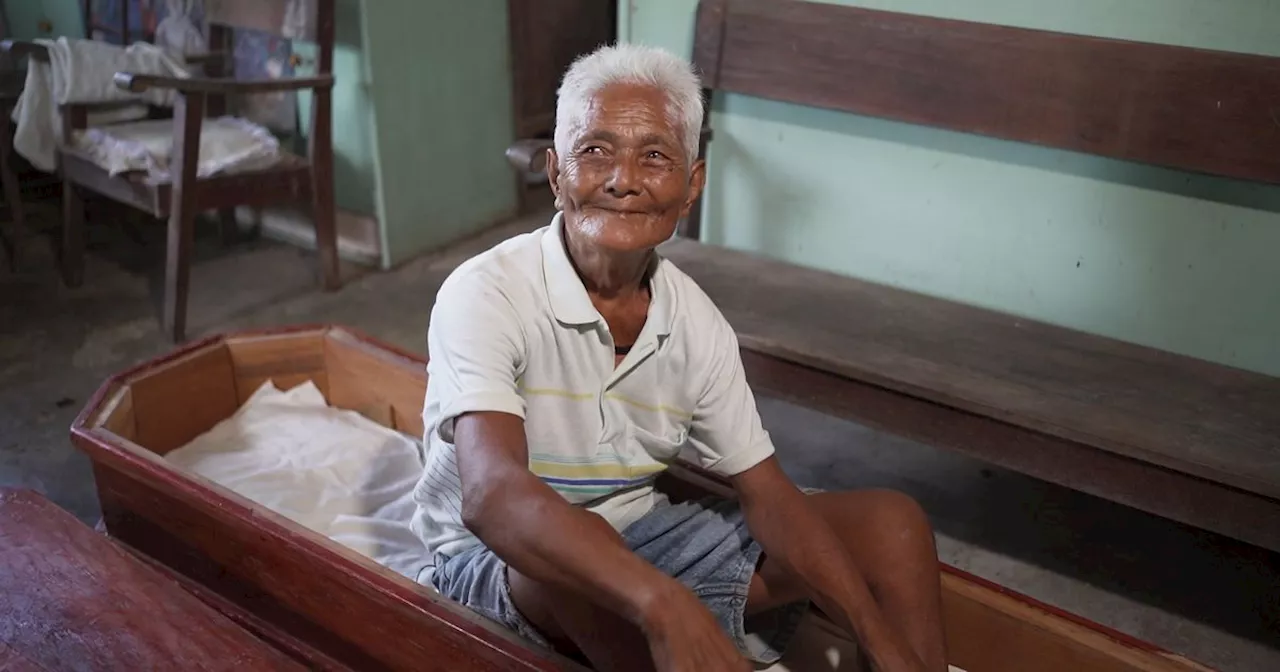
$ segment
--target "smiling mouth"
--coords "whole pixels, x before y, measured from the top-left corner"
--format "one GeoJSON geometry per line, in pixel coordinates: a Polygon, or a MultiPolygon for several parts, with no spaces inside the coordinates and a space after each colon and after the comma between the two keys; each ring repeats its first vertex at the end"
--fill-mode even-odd
{"type": "Polygon", "coordinates": [[[648,213],[643,211],[631,210],[625,210],[600,206],[587,206],[591,209],[598,210],[618,215],[644,215],[648,213]]]}

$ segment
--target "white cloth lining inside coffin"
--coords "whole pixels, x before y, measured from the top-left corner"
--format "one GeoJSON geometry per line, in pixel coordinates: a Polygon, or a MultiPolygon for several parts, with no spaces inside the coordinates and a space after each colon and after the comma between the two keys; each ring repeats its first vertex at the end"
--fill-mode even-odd
{"type": "MultiPolygon", "coordinates": [[[[421,440],[387,428],[355,412],[328,406],[321,391],[310,381],[283,392],[268,380],[230,417],[164,457],[170,464],[208,479],[414,580],[426,563],[426,549],[408,525],[415,507],[410,496],[422,469],[421,440]]],[[[851,671],[856,669],[856,645],[830,627],[810,620],[803,623],[784,659],[766,672],[851,671]]]]}
{"type": "Polygon", "coordinates": [[[233,415],[166,456],[167,462],[206,478],[370,558],[413,580],[426,561],[426,549],[407,524],[415,508],[410,495],[422,468],[420,443],[411,437],[382,426],[353,411],[329,407],[319,389],[310,381],[283,392],[268,380],[233,415]]]}

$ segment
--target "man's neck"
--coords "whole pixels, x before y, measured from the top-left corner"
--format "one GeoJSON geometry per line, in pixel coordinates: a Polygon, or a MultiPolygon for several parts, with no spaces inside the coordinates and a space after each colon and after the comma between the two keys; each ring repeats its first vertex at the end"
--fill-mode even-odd
{"type": "Polygon", "coordinates": [[[611,253],[576,245],[571,237],[566,235],[565,247],[572,264],[582,280],[586,289],[591,296],[610,301],[625,299],[646,290],[649,271],[653,250],[633,253],[611,253]]]}

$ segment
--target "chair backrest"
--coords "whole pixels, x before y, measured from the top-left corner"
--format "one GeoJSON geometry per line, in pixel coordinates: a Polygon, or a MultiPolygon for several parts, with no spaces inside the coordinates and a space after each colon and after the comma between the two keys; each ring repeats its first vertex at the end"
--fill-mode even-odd
{"type": "Polygon", "coordinates": [[[151,31],[154,27],[154,11],[143,6],[139,0],[118,0],[116,6],[118,13],[118,23],[110,24],[101,21],[102,17],[96,10],[103,4],[102,0],[82,0],[82,17],[84,25],[85,39],[97,39],[96,35],[100,35],[110,41],[125,45],[135,41],[151,41],[155,38],[151,31]],[[138,12],[141,17],[141,33],[131,33],[130,23],[134,12],[138,12]]]}
{"type": "Polygon", "coordinates": [[[204,13],[211,32],[211,44],[216,44],[213,33],[219,29],[238,28],[261,32],[291,40],[316,43],[318,51],[316,70],[318,74],[329,74],[332,70],[332,54],[335,36],[334,16],[335,12],[335,0],[205,0],[204,13]]]}
{"type": "Polygon", "coordinates": [[[700,0],[693,55],[708,88],[1169,167],[1255,181],[1280,182],[1280,58],[1084,36],[796,0],[700,0]]]}

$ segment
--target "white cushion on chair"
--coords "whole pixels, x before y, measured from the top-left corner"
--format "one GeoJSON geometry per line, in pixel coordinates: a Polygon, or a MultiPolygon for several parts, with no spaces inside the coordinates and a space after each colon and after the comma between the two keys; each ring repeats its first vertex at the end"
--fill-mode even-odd
{"type": "MultiPolygon", "coordinates": [[[[73,141],[75,147],[112,175],[135,171],[145,172],[153,182],[170,181],[170,161],[173,151],[174,119],[150,119],[90,128],[77,132],[73,141]]],[[[240,118],[226,116],[202,121],[197,176],[204,177],[220,173],[231,173],[267,168],[279,161],[283,154],[277,139],[266,128],[240,118]]]]}

